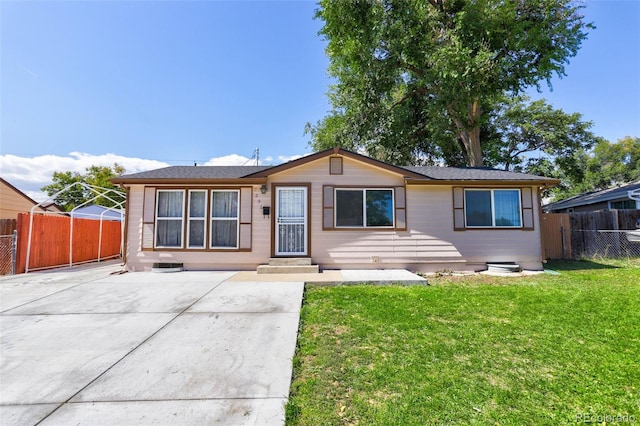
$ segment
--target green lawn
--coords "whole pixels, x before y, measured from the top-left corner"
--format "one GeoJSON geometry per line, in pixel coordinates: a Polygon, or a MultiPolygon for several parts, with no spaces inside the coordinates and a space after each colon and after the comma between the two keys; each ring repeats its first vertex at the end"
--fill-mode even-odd
{"type": "Polygon", "coordinates": [[[508,425],[573,424],[587,420],[634,420],[640,423],[640,259],[626,261],[570,262],[549,263],[546,267],[561,274],[545,274],[522,278],[470,277],[431,277],[429,286],[376,286],[307,287],[302,308],[298,346],[294,360],[294,378],[287,410],[287,425],[315,425],[353,424],[368,425],[477,424],[508,425]]]}

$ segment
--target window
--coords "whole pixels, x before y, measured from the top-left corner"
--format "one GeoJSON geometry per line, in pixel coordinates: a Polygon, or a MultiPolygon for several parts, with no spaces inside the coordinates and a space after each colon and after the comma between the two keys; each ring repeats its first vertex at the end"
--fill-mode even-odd
{"type": "Polygon", "coordinates": [[[215,190],[211,190],[211,240],[210,244],[211,248],[238,248],[239,218],[239,191],[235,190],[231,191],[215,190]]]}
{"type": "Polygon", "coordinates": [[[465,201],[465,222],[467,227],[522,227],[522,221],[519,189],[495,189],[491,190],[487,189],[465,189],[464,193],[465,201]]]}
{"type": "Polygon", "coordinates": [[[335,221],[336,227],[394,227],[393,189],[335,189],[335,221]]]}
{"type": "Polygon", "coordinates": [[[636,209],[636,201],[634,200],[622,200],[618,201],[614,201],[610,202],[610,208],[613,209],[636,209]]]}
{"type": "Polygon", "coordinates": [[[205,236],[206,238],[207,191],[203,190],[189,190],[188,223],[188,227],[187,231],[188,239],[187,248],[203,249],[206,247],[205,236]]]}
{"type": "Polygon", "coordinates": [[[155,246],[162,248],[166,247],[179,248],[183,247],[183,226],[184,204],[184,190],[160,190],[157,192],[156,209],[156,225],[155,246]]]}

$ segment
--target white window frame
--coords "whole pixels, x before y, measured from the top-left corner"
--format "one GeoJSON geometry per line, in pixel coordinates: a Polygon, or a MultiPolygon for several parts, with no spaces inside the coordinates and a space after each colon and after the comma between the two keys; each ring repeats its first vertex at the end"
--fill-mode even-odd
{"type": "Polygon", "coordinates": [[[523,220],[522,193],[520,188],[464,188],[464,212],[465,228],[474,229],[492,229],[496,228],[515,229],[523,228],[523,220]],[[484,226],[472,225],[468,225],[467,220],[467,212],[466,193],[472,191],[481,191],[485,192],[489,191],[491,195],[490,199],[491,217],[492,224],[484,226]],[[496,220],[495,215],[495,199],[494,195],[496,191],[517,191],[518,195],[519,205],[518,212],[520,225],[515,226],[497,225],[495,224],[496,220]]]}
{"type": "Polygon", "coordinates": [[[396,220],[395,203],[395,189],[386,187],[380,188],[370,187],[364,188],[356,187],[352,188],[348,187],[339,187],[334,189],[334,227],[337,229],[394,229],[396,220]],[[338,200],[337,193],[340,191],[350,191],[354,192],[358,191],[362,192],[363,202],[363,226],[338,226],[338,200]],[[367,210],[366,195],[367,191],[391,191],[391,204],[392,221],[391,225],[379,226],[367,226],[367,210]]]}
{"type": "MultiPolygon", "coordinates": [[[[235,219],[236,223],[236,246],[232,247],[228,246],[214,246],[213,243],[214,239],[210,234],[209,237],[210,241],[209,246],[210,249],[223,250],[235,250],[239,249],[240,239],[240,227],[241,195],[240,190],[232,189],[215,189],[211,190],[209,202],[210,210],[209,221],[220,220],[231,220],[235,219]],[[213,203],[214,198],[213,193],[217,192],[235,192],[237,195],[237,209],[235,218],[231,217],[217,217],[217,218],[213,216],[214,212],[213,203]]],[[[213,225],[209,229],[209,233],[212,233],[213,225]]]]}
{"type": "Polygon", "coordinates": [[[186,208],[187,228],[186,237],[187,235],[186,248],[189,249],[207,249],[208,227],[208,214],[207,214],[209,205],[208,200],[209,191],[205,189],[190,189],[188,192],[188,202],[186,208]],[[192,221],[204,221],[204,238],[202,246],[194,246],[191,244],[190,237],[191,233],[190,233],[192,221]],[[196,192],[200,192],[205,194],[204,207],[204,216],[191,216],[191,194],[196,192]]]}
{"type": "Polygon", "coordinates": [[[154,248],[183,249],[185,244],[184,226],[185,212],[185,189],[158,189],[156,192],[155,224],[154,241],[154,248]],[[179,219],[181,223],[180,225],[181,239],[180,237],[181,245],[179,246],[165,246],[159,245],[158,238],[158,223],[164,221],[178,221],[179,219]],[[176,217],[159,217],[158,213],[160,206],[159,199],[161,193],[170,193],[168,192],[181,193],[182,195],[182,214],[180,218],[176,217]]]}

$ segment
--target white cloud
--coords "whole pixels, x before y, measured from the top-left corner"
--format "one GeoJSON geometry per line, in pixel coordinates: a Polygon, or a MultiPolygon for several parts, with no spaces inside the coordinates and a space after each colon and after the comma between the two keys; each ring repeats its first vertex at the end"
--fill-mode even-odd
{"type": "MultiPolygon", "coordinates": [[[[225,156],[212,158],[203,165],[210,166],[220,166],[251,165],[255,165],[255,159],[235,154],[231,154],[225,156]]],[[[259,164],[262,165],[277,165],[303,157],[310,154],[307,154],[287,156],[278,156],[276,162],[271,155],[260,159],[259,164]]]]}
{"type": "Polygon", "coordinates": [[[159,161],[120,156],[112,153],[97,155],[78,152],[72,152],[68,156],[46,155],[31,157],[22,157],[8,154],[0,155],[0,172],[3,178],[32,198],[37,201],[47,200],[47,195],[40,191],[41,187],[51,183],[53,172],[58,171],[62,172],[68,171],[84,173],[87,167],[94,165],[99,166],[112,166],[115,162],[124,167],[127,173],[133,173],[167,166],[169,164],[159,161]]]}
{"type": "MultiPolygon", "coordinates": [[[[8,154],[0,155],[0,175],[14,186],[36,201],[44,201],[49,197],[39,189],[52,182],[52,176],[55,171],[63,172],[68,171],[83,173],[92,165],[101,166],[112,166],[117,163],[125,168],[127,174],[140,172],[170,166],[165,162],[118,155],[110,153],[98,155],[79,152],[71,152],[67,156],[49,155],[44,155],[33,157],[24,157],[8,154]]],[[[204,165],[255,165],[255,160],[236,154],[232,154],[209,159],[204,165]]],[[[278,156],[277,161],[273,163],[273,157],[267,157],[260,160],[260,164],[279,164],[309,155],[278,156]]]]}
{"type": "Polygon", "coordinates": [[[203,165],[208,166],[233,166],[250,165],[255,164],[255,160],[247,158],[247,157],[235,154],[232,154],[224,156],[210,159],[203,165]]]}
{"type": "Polygon", "coordinates": [[[284,163],[298,159],[306,156],[310,154],[304,154],[302,155],[282,156],[278,156],[279,163],[278,164],[284,163]]]}

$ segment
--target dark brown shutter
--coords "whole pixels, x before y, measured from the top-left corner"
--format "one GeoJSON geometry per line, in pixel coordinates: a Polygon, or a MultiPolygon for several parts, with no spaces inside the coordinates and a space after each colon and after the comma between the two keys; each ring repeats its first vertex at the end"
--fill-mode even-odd
{"type": "Polygon", "coordinates": [[[531,187],[521,188],[522,216],[523,224],[523,230],[534,230],[534,223],[533,200],[533,192],[531,187]]]}
{"type": "Polygon", "coordinates": [[[407,230],[406,205],[406,187],[395,187],[395,230],[407,230]]]}
{"type": "Polygon", "coordinates": [[[141,238],[142,242],[142,249],[152,249],[154,245],[155,214],[156,192],[156,187],[144,187],[143,210],[142,215],[143,223],[141,238]]]}
{"type": "Polygon", "coordinates": [[[240,202],[239,245],[239,249],[251,250],[252,232],[252,187],[242,187],[240,190],[240,202]]]}
{"type": "Polygon", "coordinates": [[[465,231],[464,203],[464,188],[460,187],[453,187],[453,215],[454,231],[465,231]]]}
{"type": "Polygon", "coordinates": [[[334,187],[329,185],[323,185],[323,229],[334,229],[334,187]]]}

